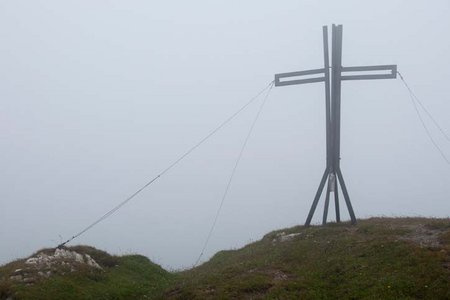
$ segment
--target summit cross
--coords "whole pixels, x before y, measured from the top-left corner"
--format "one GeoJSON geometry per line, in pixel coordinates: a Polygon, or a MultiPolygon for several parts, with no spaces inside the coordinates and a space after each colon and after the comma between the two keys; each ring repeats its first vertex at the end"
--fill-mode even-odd
{"type": "Polygon", "coordinates": [[[356,224],[356,218],[344,180],[340,166],[341,97],[341,80],[348,80],[395,79],[397,74],[397,65],[391,65],[363,66],[349,67],[342,67],[342,40],[343,30],[342,25],[336,25],[332,24],[332,39],[331,68],[330,63],[328,40],[328,27],[323,25],[324,63],[324,68],[309,70],[276,74],[275,77],[275,86],[282,86],[303,84],[321,82],[325,82],[326,132],[326,167],[308,215],[305,226],[309,226],[315,211],[325,185],[328,181],[325,199],[322,224],[326,224],[327,220],[330,197],[330,192],[334,193],[336,216],[336,222],[340,222],[340,217],[338,183],[340,184],[345,201],[351,220],[351,224],[356,224]]]}

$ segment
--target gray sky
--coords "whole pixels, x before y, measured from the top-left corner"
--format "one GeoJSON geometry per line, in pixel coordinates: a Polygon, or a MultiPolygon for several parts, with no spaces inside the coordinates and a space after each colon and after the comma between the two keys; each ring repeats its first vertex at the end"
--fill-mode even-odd
{"type": "MultiPolygon", "coordinates": [[[[0,238],[0,263],[30,254],[39,248],[52,246],[69,237],[100,216],[148,181],[270,82],[276,73],[323,67],[321,25],[344,24],[343,65],[396,64],[418,96],[446,131],[450,133],[449,103],[450,53],[450,4],[449,0],[435,1],[260,1],[9,1],[0,1],[0,238]]],[[[383,216],[418,216],[449,217],[450,168],[429,141],[416,115],[407,92],[399,80],[344,82],[342,89],[342,168],[357,217],[383,216]]],[[[205,259],[219,250],[239,247],[275,229],[296,225],[304,222],[325,165],[324,99],[323,85],[319,84],[274,88],[245,152],[206,253],[205,259]]],[[[235,160],[257,108],[256,104],[116,214],[76,240],[73,244],[88,244],[117,254],[140,253],[170,269],[192,265],[200,252],[235,160]]],[[[438,142],[450,158],[450,145],[432,128],[438,142]]],[[[321,201],[314,222],[319,222],[323,206],[321,201]]]]}

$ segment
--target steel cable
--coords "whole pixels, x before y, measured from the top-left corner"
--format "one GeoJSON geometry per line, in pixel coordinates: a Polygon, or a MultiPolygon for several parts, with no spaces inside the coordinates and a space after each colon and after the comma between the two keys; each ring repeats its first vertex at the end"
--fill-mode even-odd
{"type": "Polygon", "coordinates": [[[273,85],[273,80],[266,87],[259,92],[246,103],[242,106],[234,113],[193,146],[185,152],[172,163],[170,164],[157,175],[153,178],[131,195],[100,217],[83,229],[64,242],[59,244],[57,247],[60,248],[83,234],[99,223],[106,219],[113,214],[123,206],[134,198],[145,189],[174,167],[190,154],[201,145],[231,121],[251,104],[257,100],[264,92],[271,89],[273,85]]]}
{"type": "Polygon", "coordinates": [[[426,124],[422,116],[418,107],[417,103],[419,103],[422,108],[428,115],[443,135],[450,141],[449,137],[448,137],[442,129],[437,122],[432,116],[425,108],[404,79],[401,73],[397,72],[403,83],[409,92],[410,98],[417,115],[428,137],[434,146],[438,151],[442,157],[446,162],[446,163],[450,165],[450,161],[447,157],[443,151],[439,146],[431,134],[431,133],[426,124]]]}
{"type": "Polygon", "coordinates": [[[230,189],[231,185],[233,179],[239,164],[241,160],[247,144],[257,122],[266,103],[271,90],[273,87],[273,82],[268,90],[251,125],[244,141],[241,148],[233,168],[231,172],[219,206],[205,241],[199,256],[195,262],[194,267],[197,266],[200,261],[209,242],[216,225],[219,216],[226,198],[230,189]]]}

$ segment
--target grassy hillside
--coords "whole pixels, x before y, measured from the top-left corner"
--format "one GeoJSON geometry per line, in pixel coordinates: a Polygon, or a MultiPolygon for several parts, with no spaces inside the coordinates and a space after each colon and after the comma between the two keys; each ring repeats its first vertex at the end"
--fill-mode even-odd
{"type": "MultiPolygon", "coordinates": [[[[104,270],[100,270],[86,267],[74,272],[62,272],[62,270],[55,271],[53,275],[48,278],[40,278],[32,284],[14,282],[9,276],[17,269],[23,268],[25,260],[19,260],[8,264],[0,268],[0,299],[5,299],[12,294],[14,299],[40,299],[53,300],[90,299],[94,300],[109,299],[150,299],[161,298],[163,291],[169,287],[173,282],[175,275],[166,271],[159,266],[149,261],[146,257],[138,255],[129,255],[117,257],[91,247],[79,246],[67,248],[81,253],[88,253],[104,270]]],[[[38,251],[50,252],[51,248],[38,251]]]]}
{"type": "Polygon", "coordinates": [[[305,228],[301,226],[272,232],[268,234],[260,241],[250,244],[239,250],[220,251],[211,260],[196,268],[177,273],[169,273],[142,256],[137,255],[116,257],[90,247],[73,247],[69,249],[89,254],[104,270],[89,268],[63,274],[58,273],[30,284],[12,282],[9,275],[24,264],[24,260],[16,261],[0,268],[0,300],[14,293],[14,299],[450,299],[450,220],[415,218],[373,218],[366,220],[360,220],[356,226],[345,223],[305,228]]]}
{"type": "Polygon", "coordinates": [[[410,218],[396,219],[374,218],[367,220],[360,220],[357,226],[346,224],[333,224],[323,227],[296,227],[269,233],[261,240],[238,250],[219,252],[208,262],[194,269],[183,272],[177,285],[165,294],[166,298],[179,299],[317,299],[450,299],[450,221],[410,218]]]}

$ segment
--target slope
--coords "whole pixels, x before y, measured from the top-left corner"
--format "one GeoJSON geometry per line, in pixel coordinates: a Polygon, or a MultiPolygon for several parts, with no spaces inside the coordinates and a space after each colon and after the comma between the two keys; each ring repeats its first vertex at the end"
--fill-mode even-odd
{"type": "Polygon", "coordinates": [[[299,226],[269,233],[261,240],[237,250],[221,251],[201,266],[177,273],[170,273],[140,255],[113,256],[91,247],[81,246],[58,249],[42,249],[28,259],[15,261],[0,267],[0,299],[192,299],[450,299],[450,219],[403,218],[373,218],[359,221],[355,226],[345,223],[308,227],[299,226]]]}
{"type": "Polygon", "coordinates": [[[67,299],[152,299],[161,297],[163,292],[173,281],[174,275],[166,271],[159,266],[151,262],[146,257],[138,255],[112,256],[107,253],[88,246],[77,246],[61,249],[42,249],[27,259],[21,259],[0,267],[0,299],[67,299]]]}
{"type": "Polygon", "coordinates": [[[374,218],[360,221],[355,227],[345,223],[324,226],[298,227],[276,231],[268,234],[260,241],[250,244],[239,250],[223,251],[218,253],[209,261],[198,267],[181,273],[181,278],[175,286],[165,293],[165,298],[178,299],[361,299],[450,299],[450,220],[415,218],[374,218]]]}

